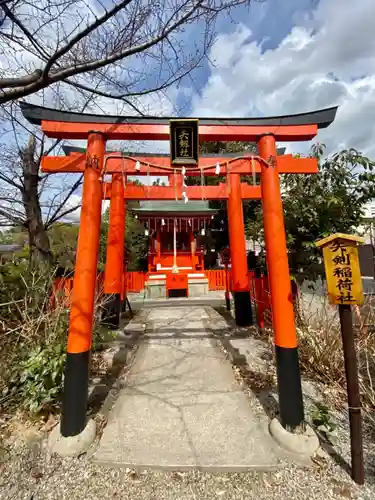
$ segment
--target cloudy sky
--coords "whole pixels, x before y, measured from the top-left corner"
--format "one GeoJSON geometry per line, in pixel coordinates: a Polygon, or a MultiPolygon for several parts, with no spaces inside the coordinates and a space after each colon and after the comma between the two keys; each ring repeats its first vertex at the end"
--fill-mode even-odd
{"type": "MultiPolygon", "coordinates": [[[[209,54],[208,61],[190,77],[186,78],[181,85],[172,87],[164,95],[143,97],[142,108],[150,114],[225,117],[268,116],[303,112],[338,105],[339,109],[335,123],[328,129],[319,134],[318,140],[327,144],[328,153],[346,147],[353,147],[375,158],[375,51],[375,0],[253,0],[251,6],[237,8],[232,14],[233,22],[225,15],[219,18],[217,25],[217,40],[209,54]]],[[[104,100],[100,107],[105,112],[109,114],[118,112],[119,102],[104,100]]],[[[185,35],[187,42],[200,36],[199,25],[187,27],[185,35]]],[[[159,149],[168,146],[160,143],[146,148],[159,149]]],[[[30,101],[38,103],[38,96],[34,96],[30,101]]],[[[301,149],[302,145],[294,144],[293,148],[301,149]]]]}
{"type": "MultiPolygon", "coordinates": [[[[152,111],[171,115],[177,110],[182,110],[184,115],[195,116],[259,116],[297,113],[339,105],[336,121],[327,129],[320,132],[316,139],[326,144],[328,153],[352,146],[375,160],[375,0],[267,0],[253,3],[250,9],[240,8],[234,14],[234,24],[223,18],[219,22],[217,40],[209,55],[211,63],[206,65],[180,87],[171,89],[166,98],[154,102],[152,111]]],[[[294,144],[288,145],[290,151],[307,151],[309,144],[294,144]]]]}
{"type": "MultiPolygon", "coordinates": [[[[336,121],[327,129],[320,132],[316,140],[326,144],[328,154],[352,146],[375,160],[375,0],[273,0],[253,1],[251,8],[238,8],[233,15],[233,23],[223,16],[217,24],[217,40],[209,55],[209,61],[179,86],[171,88],[164,95],[147,99],[143,104],[149,113],[167,115],[182,114],[186,116],[238,117],[276,115],[304,112],[339,105],[336,121]]],[[[289,151],[307,153],[309,144],[286,144],[289,151]]],[[[146,146],[147,150],[161,151],[169,146],[160,144],[146,146]]],[[[113,105],[103,103],[102,109],[109,113],[114,112],[113,105]]],[[[200,27],[192,27],[188,39],[194,39],[194,31],[200,27]]]]}
{"type": "Polygon", "coordinates": [[[319,134],[318,139],[326,144],[329,152],[346,147],[354,147],[375,159],[375,0],[319,0],[267,0],[262,3],[254,3],[248,12],[244,9],[236,14],[241,24],[234,25],[223,22],[217,41],[210,54],[211,66],[205,69],[196,78],[196,87],[183,89],[186,98],[190,100],[189,113],[198,116],[255,116],[297,113],[337,105],[339,109],[335,123],[319,134]]]}

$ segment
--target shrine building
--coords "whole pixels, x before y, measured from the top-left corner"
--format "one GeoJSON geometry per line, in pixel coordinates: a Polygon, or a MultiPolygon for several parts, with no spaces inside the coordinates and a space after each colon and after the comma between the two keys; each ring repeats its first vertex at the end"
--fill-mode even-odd
{"type": "Polygon", "coordinates": [[[146,298],[185,297],[198,297],[204,295],[208,292],[208,280],[204,271],[204,254],[202,239],[205,235],[208,227],[217,210],[210,209],[208,201],[190,201],[186,203],[180,200],[174,201],[148,201],[140,202],[140,207],[131,210],[145,227],[145,234],[150,237],[148,256],[148,278],[145,284],[146,298]]]}

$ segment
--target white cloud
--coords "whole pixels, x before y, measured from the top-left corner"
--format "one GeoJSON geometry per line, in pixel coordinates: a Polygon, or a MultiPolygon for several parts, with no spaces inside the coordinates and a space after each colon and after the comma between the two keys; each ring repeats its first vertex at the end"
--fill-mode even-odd
{"type": "MultiPolygon", "coordinates": [[[[68,209],[73,208],[81,203],[81,194],[72,194],[67,202],[65,206],[65,210],[70,210],[68,209]]],[[[80,205],[79,208],[78,208],[63,218],[64,223],[65,222],[78,223],[80,219],[80,205]]]]}
{"type": "MultiPolygon", "coordinates": [[[[321,0],[311,15],[299,19],[299,25],[294,27],[276,48],[263,50],[262,41],[249,41],[251,31],[242,24],[232,33],[219,36],[210,56],[214,63],[208,80],[200,95],[193,98],[193,116],[248,116],[285,114],[303,112],[336,105],[340,105],[336,120],[329,128],[320,132],[317,139],[327,144],[328,152],[345,147],[354,147],[375,158],[375,36],[375,21],[373,0],[340,0],[321,0]]],[[[295,144],[292,149],[305,150],[303,145],[295,144]]]]}
{"type": "MultiPolygon", "coordinates": [[[[73,208],[77,205],[79,205],[77,209],[62,218],[60,222],[73,223],[75,224],[80,222],[81,207],[80,205],[82,201],[82,194],[80,190],[79,194],[74,194],[70,197],[65,206],[65,210],[73,208]]],[[[106,211],[109,206],[109,200],[103,200],[102,205],[102,215],[106,211]]]]}

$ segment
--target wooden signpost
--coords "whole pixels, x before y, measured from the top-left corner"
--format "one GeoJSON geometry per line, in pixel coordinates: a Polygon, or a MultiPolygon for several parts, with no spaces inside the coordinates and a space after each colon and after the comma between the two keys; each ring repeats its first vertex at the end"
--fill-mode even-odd
{"type": "Polygon", "coordinates": [[[351,305],[363,305],[364,299],[358,254],[358,245],[364,242],[363,238],[344,234],[336,233],[317,242],[317,246],[322,248],[326,275],[329,303],[338,304],[342,338],[347,386],[351,444],[352,478],[358,484],[364,484],[364,470],[361,421],[361,408],[358,377],[357,359],[354,340],[351,305]]]}

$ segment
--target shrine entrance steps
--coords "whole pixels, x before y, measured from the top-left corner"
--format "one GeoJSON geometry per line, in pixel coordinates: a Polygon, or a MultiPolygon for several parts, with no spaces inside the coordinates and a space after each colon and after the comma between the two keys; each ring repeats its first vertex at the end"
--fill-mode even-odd
{"type": "Polygon", "coordinates": [[[139,346],[127,377],[119,381],[119,391],[93,460],[99,463],[139,469],[169,469],[178,470],[197,469],[215,471],[269,470],[279,467],[285,457],[268,433],[268,418],[257,409],[235,380],[231,364],[220,345],[217,334],[221,335],[227,325],[222,316],[209,306],[192,307],[188,306],[164,307],[142,311],[143,326],[137,317],[127,325],[125,331],[131,332],[142,326],[144,332],[138,339],[139,346]]]}
{"type": "Polygon", "coordinates": [[[154,299],[150,299],[146,298],[144,292],[134,293],[129,293],[128,296],[132,309],[136,310],[152,308],[167,307],[171,308],[176,307],[184,307],[209,306],[218,307],[225,306],[225,300],[224,291],[220,290],[221,291],[210,291],[206,294],[199,297],[169,297],[154,299]]]}

